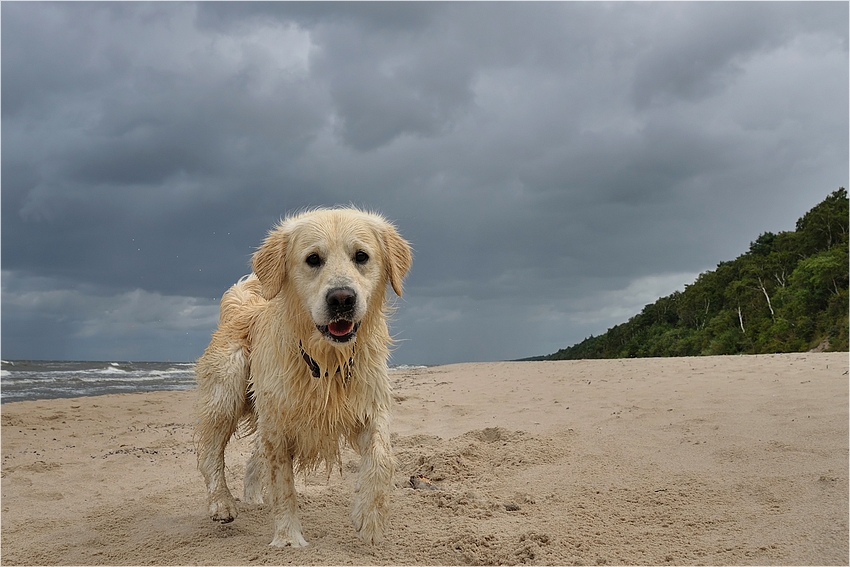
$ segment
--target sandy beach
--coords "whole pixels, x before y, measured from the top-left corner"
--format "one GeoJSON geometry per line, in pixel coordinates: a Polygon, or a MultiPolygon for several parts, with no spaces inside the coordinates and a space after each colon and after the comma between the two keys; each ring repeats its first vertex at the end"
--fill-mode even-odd
{"type": "MultiPolygon", "coordinates": [[[[348,511],[358,458],[347,449],[341,469],[297,479],[306,549],[270,549],[272,526],[265,507],[240,505],[240,516],[232,524],[218,525],[207,519],[205,496],[193,445],[195,392],[162,392],[9,403],[2,407],[2,564],[262,565],[311,564],[738,564],[848,565],[848,357],[847,353],[804,353],[784,355],[623,360],[464,364],[394,372],[393,441],[397,467],[388,540],[376,547],[360,543],[349,524],[348,511]],[[438,490],[412,489],[410,476],[427,477],[438,490]]],[[[232,441],[227,454],[230,488],[239,497],[250,440],[232,441]]]]}

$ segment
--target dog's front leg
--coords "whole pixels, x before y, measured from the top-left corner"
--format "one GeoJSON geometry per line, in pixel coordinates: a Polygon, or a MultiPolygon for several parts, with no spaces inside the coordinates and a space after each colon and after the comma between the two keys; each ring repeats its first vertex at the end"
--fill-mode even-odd
{"type": "Polygon", "coordinates": [[[270,545],[276,547],[302,547],[308,545],[302,534],[302,529],[297,514],[297,497],[294,479],[292,453],[287,442],[276,443],[266,439],[262,439],[263,447],[266,460],[266,466],[268,493],[275,529],[274,537],[270,545]]]}
{"type": "Polygon", "coordinates": [[[361,456],[360,469],[356,487],[351,516],[352,522],[359,537],[367,543],[375,544],[382,540],[385,532],[394,465],[391,451],[388,419],[384,416],[377,416],[376,418],[368,420],[359,433],[357,440],[357,447],[361,456]]]}

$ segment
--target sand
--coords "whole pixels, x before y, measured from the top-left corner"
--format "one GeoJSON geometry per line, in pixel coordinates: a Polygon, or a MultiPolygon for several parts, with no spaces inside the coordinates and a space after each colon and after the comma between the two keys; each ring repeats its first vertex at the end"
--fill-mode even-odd
{"type": "MultiPolygon", "coordinates": [[[[231,524],[221,526],[207,519],[204,490],[192,444],[194,391],[133,394],[3,404],[2,409],[2,564],[134,564],[138,565],[381,564],[848,564],[848,356],[846,352],[780,355],[628,360],[463,364],[394,372],[393,443],[398,465],[391,509],[391,528],[385,543],[374,547],[359,542],[349,524],[348,510],[358,458],[348,449],[341,471],[298,478],[300,512],[309,548],[271,549],[272,526],[265,507],[240,504],[240,516],[231,524]],[[426,477],[438,490],[412,489],[409,480],[414,474],[426,477]]],[[[249,440],[232,441],[227,454],[230,487],[240,496],[249,440]]]]}

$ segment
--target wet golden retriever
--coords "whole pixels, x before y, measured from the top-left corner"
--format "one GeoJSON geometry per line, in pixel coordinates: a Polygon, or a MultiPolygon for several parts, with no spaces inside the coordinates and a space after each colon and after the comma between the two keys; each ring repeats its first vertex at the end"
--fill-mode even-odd
{"type": "Polygon", "coordinates": [[[245,469],[244,500],[249,503],[268,502],[274,521],[273,547],[307,546],[298,517],[294,473],[326,463],[328,467],[339,462],[340,443],[347,441],[362,457],[350,518],[360,539],[373,544],[383,539],[393,471],[389,429],[390,391],[386,362],[391,341],[387,326],[388,305],[385,296],[387,284],[401,297],[402,281],[412,262],[410,246],[391,225],[379,215],[350,208],[313,210],[287,218],[272,230],[252,258],[253,273],[241,279],[222,296],[218,328],[196,366],[198,386],[198,465],[207,485],[210,518],[223,523],[235,520],[237,507],[225,481],[224,450],[239,425],[256,434],[256,448],[245,469]]]}

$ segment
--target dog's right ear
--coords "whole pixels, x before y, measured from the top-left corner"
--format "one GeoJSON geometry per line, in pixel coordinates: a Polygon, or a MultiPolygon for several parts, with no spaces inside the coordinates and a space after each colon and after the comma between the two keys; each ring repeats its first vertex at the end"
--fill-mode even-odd
{"type": "Polygon", "coordinates": [[[262,286],[262,296],[267,300],[274,298],[282,289],[285,274],[284,267],[286,251],[289,235],[282,222],[270,231],[260,248],[255,252],[252,258],[252,267],[262,286]]]}

